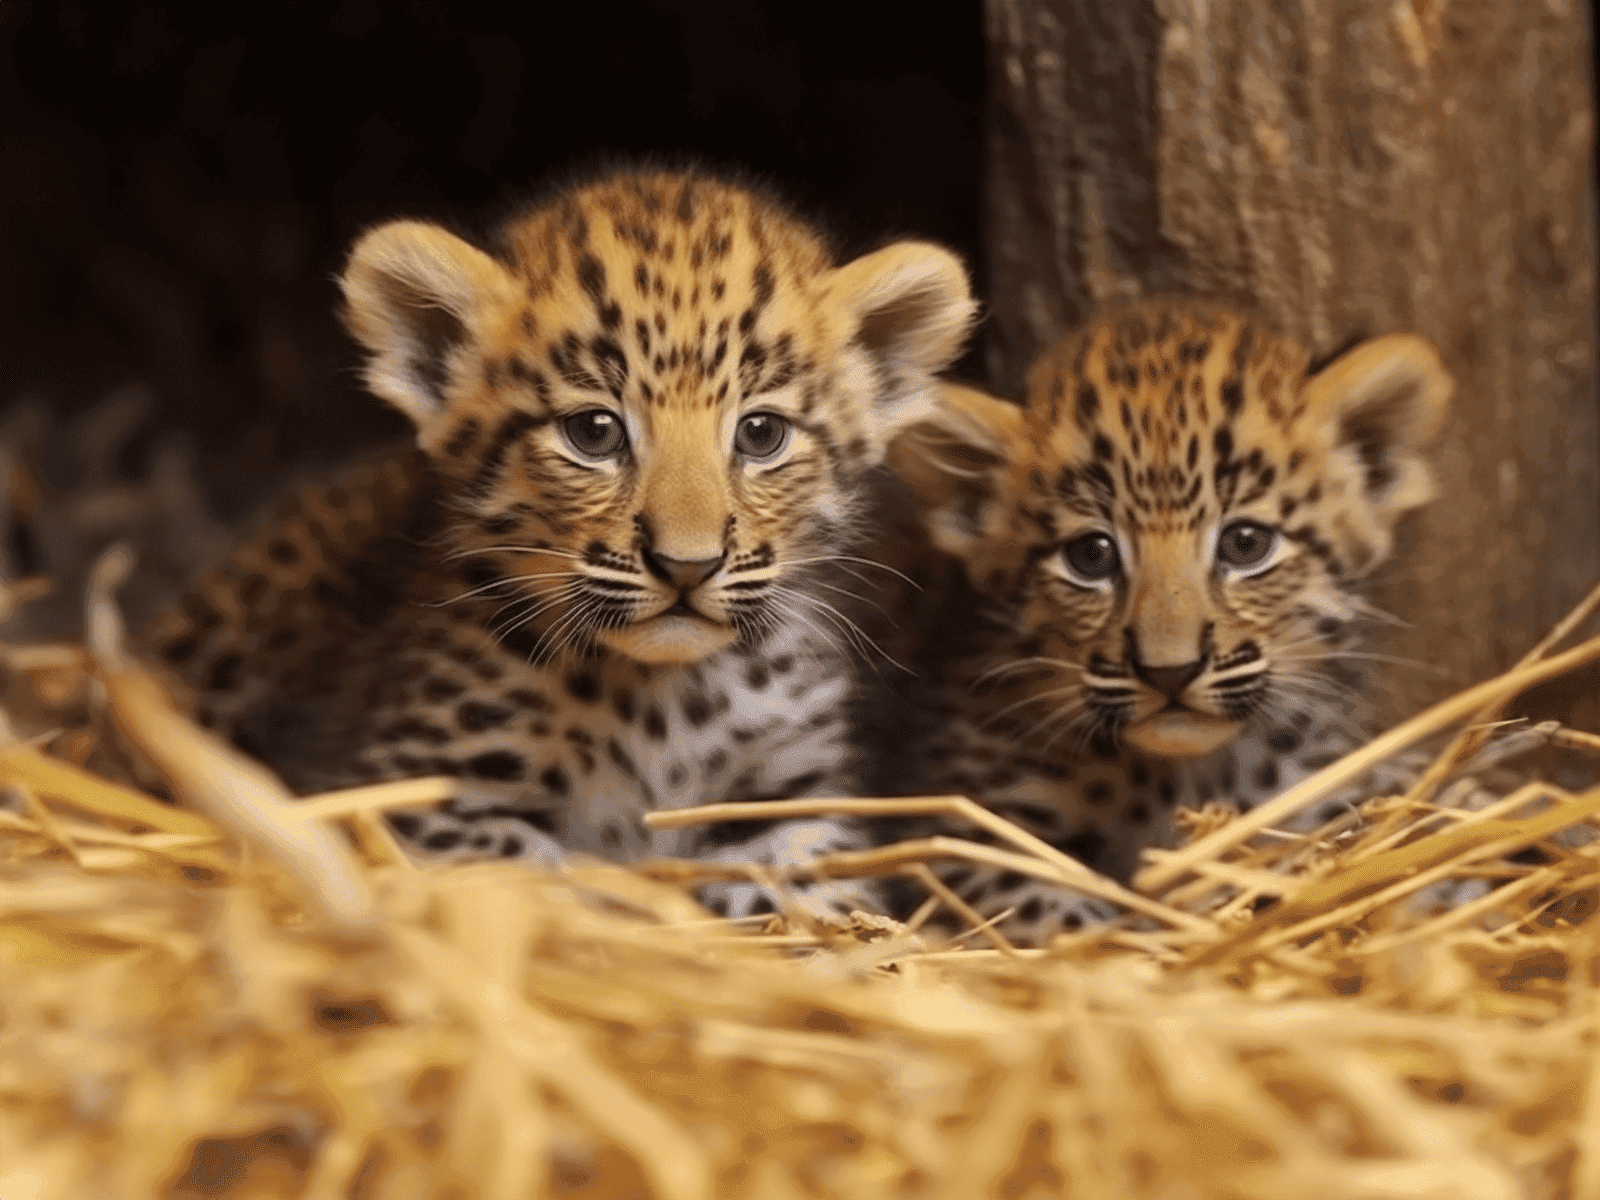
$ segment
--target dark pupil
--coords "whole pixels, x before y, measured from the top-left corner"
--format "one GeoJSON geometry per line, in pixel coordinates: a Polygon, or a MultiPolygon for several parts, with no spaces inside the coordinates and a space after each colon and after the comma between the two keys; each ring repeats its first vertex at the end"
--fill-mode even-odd
{"type": "Polygon", "coordinates": [[[1222,536],[1220,549],[1222,558],[1231,565],[1240,566],[1252,565],[1263,559],[1271,548],[1273,534],[1265,527],[1257,524],[1241,523],[1226,530],[1222,536]]]}
{"type": "Polygon", "coordinates": [[[614,414],[601,410],[590,410],[571,416],[565,423],[565,431],[575,447],[583,453],[595,456],[607,455],[618,449],[624,439],[621,423],[614,414]]]}
{"type": "Polygon", "coordinates": [[[739,452],[759,458],[770,454],[778,448],[782,441],[783,427],[779,419],[770,415],[758,414],[745,417],[741,420],[736,441],[739,452]]]}
{"type": "Polygon", "coordinates": [[[1076,574],[1085,579],[1096,580],[1107,578],[1117,572],[1118,556],[1113,540],[1105,534],[1089,534],[1074,540],[1065,547],[1066,559],[1076,574]]]}

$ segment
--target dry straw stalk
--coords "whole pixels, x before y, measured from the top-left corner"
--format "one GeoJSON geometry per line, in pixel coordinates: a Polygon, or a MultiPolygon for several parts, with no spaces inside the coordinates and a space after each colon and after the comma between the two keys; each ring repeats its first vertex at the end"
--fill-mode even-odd
{"type": "MultiPolygon", "coordinates": [[[[809,873],[927,872],[927,861],[952,854],[992,861],[1125,905],[1121,925],[1063,938],[1047,951],[1017,950],[989,929],[955,942],[864,916],[847,928],[709,920],[685,893],[693,883],[755,869],[704,863],[574,864],[557,874],[500,864],[420,869],[405,861],[376,815],[438,798],[448,781],[417,781],[292,801],[276,779],[181,718],[157,683],[124,653],[110,591],[114,561],[98,575],[88,664],[128,748],[161,770],[182,806],[168,806],[24,743],[0,749],[0,782],[18,802],[0,812],[0,1197],[573,1197],[1429,1197],[1476,1200],[1600,1196],[1595,923],[1600,844],[1572,832],[1592,828],[1600,797],[1536,781],[1477,811],[1430,803],[1455,792],[1473,740],[1458,740],[1413,793],[1311,836],[1265,836],[1288,811],[1359,775],[1381,756],[1464,719],[1492,720],[1514,692],[1600,656],[1600,641],[1532,662],[1422,714],[1272,804],[1152,860],[1137,891],[1117,887],[960,797],[791,803],[790,811],[939,812],[985,829],[1001,846],[937,837],[811,863],[809,873]],[[1423,901],[1463,887],[1454,908],[1423,901]]],[[[661,823],[754,816],[739,806],[662,816],[661,823]]],[[[1556,729],[1542,741],[1582,753],[1587,736],[1556,729]]],[[[916,926],[950,898],[936,887],[916,926]]]]}

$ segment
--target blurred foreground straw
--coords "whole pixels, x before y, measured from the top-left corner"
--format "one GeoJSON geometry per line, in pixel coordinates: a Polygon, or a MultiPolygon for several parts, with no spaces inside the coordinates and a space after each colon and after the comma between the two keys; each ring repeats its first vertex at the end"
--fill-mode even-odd
{"type": "MultiPolygon", "coordinates": [[[[505,864],[417,868],[400,854],[376,814],[442,797],[449,781],[413,781],[293,801],[274,777],[180,717],[157,682],[126,654],[111,592],[122,564],[113,556],[95,572],[87,657],[118,738],[166,779],[182,808],[164,804],[25,743],[0,749],[0,784],[17,802],[0,810],[0,1198],[30,1200],[99,1196],[516,1197],[1392,1197],[1484,1200],[1600,1196],[1595,909],[1600,880],[1599,792],[1564,789],[1526,774],[1494,793],[1461,743],[1431,790],[1381,798],[1312,835],[1274,831],[1271,817],[1196,816],[1211,832],[1146,868],[1161,896],[1121,890],[957,797],[893,803],[967,817],[1002,845],[935,839],[811,866],[819,872],[918,871],[929,855],[1004,855],[1033,873],[1127,905],[1124,922],[1060,939],[1047,952],[972,947],[865,915],[842,927],[711,920],[684,893],[728,864],[574,862],[557,874],[505,864]]],[[[1593,642],[1474,689],[1385,736],[1394,749],[1597,654],[1593,642]]],[[[1528,744],[1583,755],[1585,734],[1544,727],[1492,731],[1481,750],[1528,744]]],[[[1301,801],[1361,776],[1374,751],[1302,784],[1301,801]]]]}

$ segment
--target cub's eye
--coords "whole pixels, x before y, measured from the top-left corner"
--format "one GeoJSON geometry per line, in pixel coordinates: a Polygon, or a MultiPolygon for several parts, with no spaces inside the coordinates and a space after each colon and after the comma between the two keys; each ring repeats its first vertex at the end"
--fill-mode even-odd
{"type": "Polygon", "coordinates": [[[784,448],[788,441],[791,427],[786,419],[775,414],[758,412],[749,414],[741,418],[737,426],[734,442],[735,451],[748,458],[759,460],[773,457],[784,448]]]}
{"type": "Polygon", "coordinates": [[[1279,536],[1276,530],[1266,525],[1252,521],[1238,521],[1224,529],[1218,539],[1216,555],[1218,560],[1229,567],[1246,568],[1262,565],[1269,557],[1277,545],[1279,536]]]}
{"type": "Polygon", "coordinates": [[[1110,579],[1118,573],[1120,565],[1119,555],[1114,540],[1106,533],[1089,533],[1074,539],[1063,547],[1062,554],[1070,576],[1074,582],[1091,584],[1110,579]]]}
{"type": "Polygon", "coordinates": [[[626,442],[626,433],[620,416],[605,409],[592,409],[583,411],[563,419],[562,428],[571,446],[582,455],[591,458],[604,458],[615,454],[623,448],[626,442]]]}

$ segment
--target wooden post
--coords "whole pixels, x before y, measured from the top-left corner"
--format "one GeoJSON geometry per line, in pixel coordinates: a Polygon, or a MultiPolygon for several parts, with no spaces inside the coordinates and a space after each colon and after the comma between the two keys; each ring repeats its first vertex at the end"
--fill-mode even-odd
{"type": "Polygon", "coordinates": [[[1441,672],[1382,666],[1377,695],[1389,720],[1510,665],[1600,577],[1600,408],[1595,393],[1595,257],[1591,36],[1587,6],[1561,0],[986,0],[991,85],[986,137],[988,364],[994,386],[1014,396],[1032,356],[1102,302],[1146,294],[1211,296],[1265,311],[1318,354],[1360,332],[1417,331],[1433,340],[1459,381],[1454,413],[1436,454],[1441,497],[1407,524],[1394,561],[1373,584],[1372,599],[1412,627],[1373,630],[1367,648],[1434,664],[1441,672]]]}

